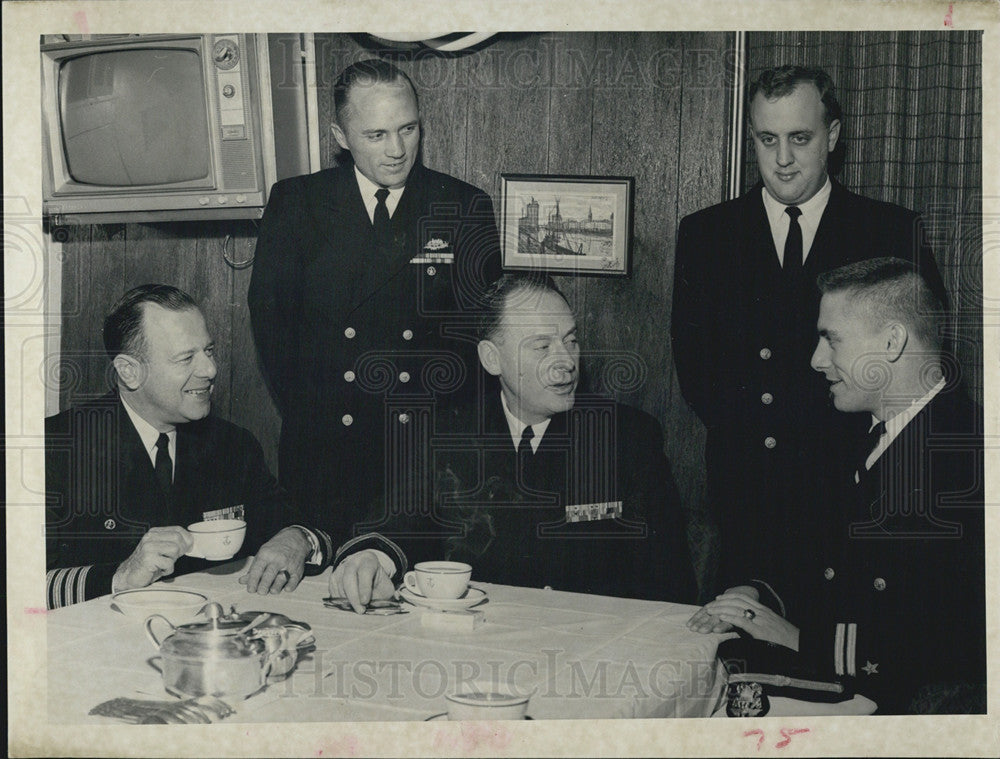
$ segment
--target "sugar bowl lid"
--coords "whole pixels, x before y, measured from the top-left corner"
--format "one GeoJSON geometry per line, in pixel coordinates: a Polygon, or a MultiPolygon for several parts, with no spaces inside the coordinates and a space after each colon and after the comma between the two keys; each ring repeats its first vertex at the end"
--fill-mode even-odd
{"type": "Polygon", "coordinates": [[[163,641],[162,648],[164,653],[187,657],[239,658],[259,654],[263,649],[263,643],[245,634],[252,627],[238,615],[225,615],[221,606],[214,602],[206,605],[199,613],[206,616],[206,621],[186,624],[176,627],[173,633],[163,641]]]}

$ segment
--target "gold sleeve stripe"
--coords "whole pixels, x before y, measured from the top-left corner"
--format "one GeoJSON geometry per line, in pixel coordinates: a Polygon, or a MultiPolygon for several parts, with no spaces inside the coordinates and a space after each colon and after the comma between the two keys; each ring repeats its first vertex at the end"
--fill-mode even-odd
{"type": "Polygon", "coordinates": [[[79,567],[63,568],[51,570],[46,574],[46,602],[49,609],[59,608],[86,600],[86,579],[90,569],[89,565],[79,567]]]}
{"type": "Polygon", "coordinates": [[[850,676],[856,676],[856,661],[857,623],[850,623],[847,627],[847,649],[846,656],[847,674],[850,676]]]}
{"type": "Polygon", "coordinates": [[[837,623],[835,632],[834,647],[834,670],[836,675],[843,675],[845,670],[844,656],[845,634],[845,623],[837,623]]]}

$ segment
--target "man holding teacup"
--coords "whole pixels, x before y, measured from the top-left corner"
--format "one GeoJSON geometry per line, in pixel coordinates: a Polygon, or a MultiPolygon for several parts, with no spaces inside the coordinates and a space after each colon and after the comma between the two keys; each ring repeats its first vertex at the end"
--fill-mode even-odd
{"type": "MultiPolygon", "coordinates": [[[[413,449],[419,452],[405,482],[389,483],[397,489],[432,480],[431,507],[419,513],[404,509],[383,516],[377,534],[360,537],[340,548],[330,584],[331,595],[349,599],[357,612],[370,600],[391,596],[406,567],[405,551],[419,559],[447,559],[472,565],[474,580],[616,596],[692,602],[696,592],[677,493],[664,454],[660,424],[648,414],[603,398],[578,394],[580,353],[573,311],[549,277],[511,273],[500,278],[487,293],[479,331],[478,355],[481,366],[499,385],[487,384],[481,403],[439,411],[431,438],[413,449]]],[[[412,505],[420,500],[396,496],[391,502],[412,505]]]]}
{"type": "Polygon", "coordinates": [[[303,575],[321,572],[333,552],[329,537],[318,529],[293,526],[297,516],[267,466],[259,443],[249,431],[209,415],[216,367],[213,342],[197,304],[186,293],[167,285],[143,285],[127,292],[104,321],[103,340],[114,369],[115,391],[46,419],[46,478],[47,606],[52,609],[112,592],[144,587],[162,577],[205,569],[211,562],[256,554],[247,572],[239,578],[249,592],[274,593],[295,588],[303,575]]]}

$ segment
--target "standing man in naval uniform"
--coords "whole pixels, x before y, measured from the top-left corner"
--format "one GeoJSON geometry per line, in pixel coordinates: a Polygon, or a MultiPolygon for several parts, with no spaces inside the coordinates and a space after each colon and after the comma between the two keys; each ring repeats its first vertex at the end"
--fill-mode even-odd
{"type": "Polygon", "coordinates": [[[423,509],[418,487],[393,491],[393,503],[386,502],[384,482],[399,480],[392,467],[413,457],[404,450],[425,440],[435,398],[463,393],[476,362],[475,316],[479,295],[500,273],[499,240],[491,197],[471,185],[423,166],[419,160],[421,126],[416,92],[407,75],[383,60],[364,60],[343,70],[334,86],[335,139],[354,159],[336,168],[276,183],[262,220],[248,298],[253,330],[263,370],[283,419],[279,450],[279,478],[308,514],[329,524],[339,539],[363,532],[363,524],[390,511],[423,509]]]}
{"type": "Polygon", "coordinates": [[[942,281],[922,234],[917,215],[907,209],[854,194],[829,177],[826,164],[840,137],[842,114],[830,76],[823,70],[786,65],[763,72],[748,90],[749,125],[762,181],[741,197],[702,210],[683,219],[678,232],[671,331],[677,372],[683,395],[707,428],[706,461],[709,503],[719,524],[721,539],[718,587],[750,577],[785,577],[795,572],[801,555],[810,551],[811,501],[824,490],[825,478],[837,478],[830,462],[851,461],[849,428],[864,421],[833,412],[824,381],[809,367],[820,295],[815,283],[819,273],[856,261],[891,255],[913,262],[940,300],[947,301],[942,281]]]}

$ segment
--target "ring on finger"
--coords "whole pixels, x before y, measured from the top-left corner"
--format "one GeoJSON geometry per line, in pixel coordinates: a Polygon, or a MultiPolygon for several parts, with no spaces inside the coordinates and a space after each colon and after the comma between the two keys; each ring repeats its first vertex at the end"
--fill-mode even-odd
{"type": "Polygon", "coordinates": [[[756,613],[752,609],[748,608],[743,611],[743,616],[748,620],[752,620],[756,617],[756,613]]]}

